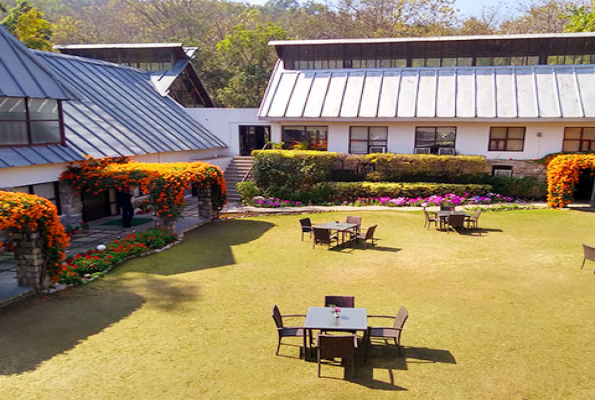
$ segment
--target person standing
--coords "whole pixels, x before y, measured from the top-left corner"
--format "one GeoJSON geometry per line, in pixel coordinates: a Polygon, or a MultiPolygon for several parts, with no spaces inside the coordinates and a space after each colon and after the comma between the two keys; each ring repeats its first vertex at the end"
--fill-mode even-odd
{"type": "Polygon", "coordinates": [[[132,196],[130,192],[130,188],[123,188],[123,190],[118,190],[116,194],[116,199],[117,205],[121,208],[122,218],[122,226],[125,228],[130,228],[132,219],[134,215],[134,209],[131,200],[132,196]]]}

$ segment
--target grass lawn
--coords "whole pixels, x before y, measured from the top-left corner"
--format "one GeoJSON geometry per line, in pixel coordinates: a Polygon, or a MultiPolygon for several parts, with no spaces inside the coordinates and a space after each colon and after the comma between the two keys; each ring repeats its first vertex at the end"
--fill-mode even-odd
{"type": "MultiPolygon", "coordinates": [[[[312,250],[310,242],[299,242],[299,216],[276,216],[215,222],[188,234],[184,243],[166,252],[128,262],[103,279],[89,285],[15,307],[0,314],[0,394],[1,399],[100,398],[118,399],[189,398],[317,398],[524,399],[595,399],[595,263],[580,271],[583,242],[595,244],[595,214],[576,211],[533,210],[483,214],[479,225],[487,230],[481,237],[424,230],[422,213],[361,210],[364,226],[378,222],[377,236],[382,239],[375,249],[327,251],[325,246],[312,250]],[[394,314],[404,304],[411,314],[404,331],[405,359],[399,357],[394,346],[375,345],[366,364],[359,360],[354,380],[343,380],[344,369],[339,366],[323,366],[323,379],[316,378],[316,363],[298,359],[300,339],[286,340],[279,357],[274,356],[277,337],[270,311],[276,303],[284,314],[305,313],[309,306],[322,306],[325,294],[355,295],[357,307],[366,307],[372,314],[394,314]]],[[[346,213],[312,214],[315,223],[345,219],[346,213]]]]}

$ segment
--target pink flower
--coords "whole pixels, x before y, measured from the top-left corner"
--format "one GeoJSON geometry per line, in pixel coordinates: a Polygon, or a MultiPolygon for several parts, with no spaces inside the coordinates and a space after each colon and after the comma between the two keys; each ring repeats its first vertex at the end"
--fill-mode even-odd
{"type": "Polygon", "coordinates": [[[338,306],[334,307],[334,311],[337,312],[341,312],[341,311],[340,307],[336,307],[338,306]]]}

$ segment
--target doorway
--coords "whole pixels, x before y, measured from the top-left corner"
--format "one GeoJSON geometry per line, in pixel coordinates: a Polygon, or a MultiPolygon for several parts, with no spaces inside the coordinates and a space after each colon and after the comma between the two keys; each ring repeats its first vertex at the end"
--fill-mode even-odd
{"type": "Polygon", "coordinates": [[[240,152],[240,156],[250,156],[253,150],[261,150],[268,141],[270,141],[270,126],[265,126],[261,125],[257,126],[239,126],[240,152]]]}
{"type": "Polygon", "coordinates": [[[586,169],[581,171],[578,183],[575,185],[573,194],[574,200],[583,201],[593,201],[593,195],[595,180],[595,170],[591,169],[586,169]]]}
{"type": "Polygon", "coordinates": [[[119,210],[115,202],[115,191],[112,189],[102,191],[96,194],[87,193],[83,193],[82,197],[83,207],[83,221],[88,222],[118,214],[119,210]]]}

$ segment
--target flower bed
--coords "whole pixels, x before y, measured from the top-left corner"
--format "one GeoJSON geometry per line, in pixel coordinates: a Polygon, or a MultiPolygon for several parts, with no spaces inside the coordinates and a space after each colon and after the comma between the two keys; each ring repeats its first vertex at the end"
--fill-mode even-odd
{"type": "Polygon", "coordinates": [[[271,198],[269,199],[261,199],[253,200],[250,205],[261,208],[269,208],[290,207],[297,207],[305,205],[302,202],[298,201],[283,200],[276,198],[271,198]]]}
{"type": "Polygon", "coordinates": [[[67,259],[62,265],[55,278],[58,283],[73,284],[78,284],[83,282],[86,275],[92,275],[104,272],[118,263],[128,258],[141,255],[149,250],[160,249],[175,241],[177,237],[169,231],[157,228],[154,228],[144,232],[130,234],[122,239],[113,241],[107,244],[105,250],[93,250],[86,253],[80,253],[73,257],[67,259]]]}

